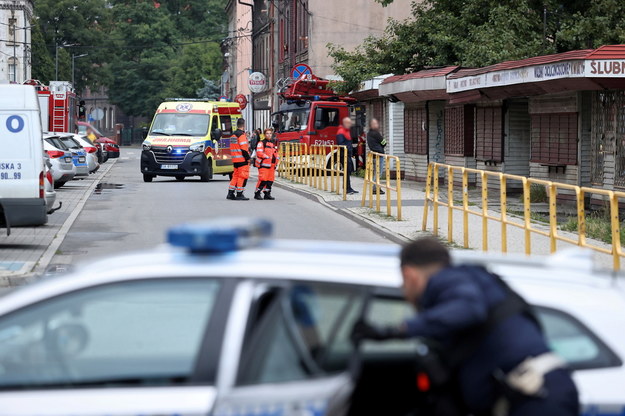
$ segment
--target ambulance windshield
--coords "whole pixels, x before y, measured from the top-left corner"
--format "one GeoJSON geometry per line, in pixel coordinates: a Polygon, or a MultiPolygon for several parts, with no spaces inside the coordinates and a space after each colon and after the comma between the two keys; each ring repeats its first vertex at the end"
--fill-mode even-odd
{"type": "Polygon", "coordinates": [[[149,135],[181,136],[195,136],[202,137],[207,136],[210,118],[208,114],[192,114],[170,113],[162,113],[156,115],[149,135]]]}
{"type": "Polygon", "coordinates": [[[274,123],[278,122],[278,132],[288,132],[305,130],[307,127],[308,119],[310,110],[307,108],[301,108],[303,109],[298,109],[283,111],[274,114],[274,123]]]}

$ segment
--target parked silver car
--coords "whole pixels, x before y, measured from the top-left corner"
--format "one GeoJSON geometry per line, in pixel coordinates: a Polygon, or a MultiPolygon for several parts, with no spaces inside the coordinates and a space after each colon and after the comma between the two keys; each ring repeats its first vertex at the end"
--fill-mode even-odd
{"type": "Polygon", "coordinates": [[[56,133],[61,141],[62,141],[71,152],[73,157],[73,162],[76,167],[77,172],[75,178],[84,177],[89,175],[89,167],[87,163],[87,153],[85,149],[75,140],[72,133],[56,133]]]}
{"type": "Polygon", "coordinates": [[[89,173],[94,173],[100,168],[100,164],[98,160],[97,151],[98,153],[98,147],[85,137],[79,134],[73,134],[72,136],[74,140],[80,144],[86,152],[86,159],[89,171],[89,173]]]}
{"type": "Polygon", "coordinates": [[[60,202],[58,207],[54,208],[55,203],[57,194],[54,188],[54,181],[52,173],[52,164],[50,156],[44,150],[44,183],[45,201],[47,214],[51,214],[62,207],[60,202]]]}
{"type": "Polygon", "coordinates": [[[45,133],[43,141],[45,153],[50,157],[51,167],[51,172],[54,182],[54,188],[60,188],[68,181],[72,180],[76,174],[76,168],[73,163],[71,151],[61,142],[57,136],[46,134],[45,133]]]}

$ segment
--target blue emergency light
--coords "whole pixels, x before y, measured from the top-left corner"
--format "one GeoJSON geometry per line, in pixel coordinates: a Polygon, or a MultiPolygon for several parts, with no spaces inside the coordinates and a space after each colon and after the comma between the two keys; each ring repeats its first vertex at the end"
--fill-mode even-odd
{"type": "Polygon", "coordinates": [[[208,221],[184,224],[174,227],[168,231],[167,241],[173,246],[185,248],[194,253],[221,253],[234,251],[258,245],[263,239],[268,237],[272,234],[273,228],[272,223],[267,220],[255,218],[233,217],[226,217],[208,221]]]}

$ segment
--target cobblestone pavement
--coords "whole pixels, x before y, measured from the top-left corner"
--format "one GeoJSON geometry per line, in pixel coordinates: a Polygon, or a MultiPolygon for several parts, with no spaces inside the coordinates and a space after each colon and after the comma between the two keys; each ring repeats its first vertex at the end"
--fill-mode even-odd
{"type": "Polygon", "coordinates": [[[28,227],[12,228],[11,235],[7,237],[3,232],[0,236],[0,287],[14,286],[20,284],[36,270],[45,269],[46,264],[41,263],[44,257],[51,257],[51,253],[46,253],[64,238],[65,230],[76,217],[86,199],[102,178],[115,164],[117,160],[113,159],[102,165],[99,171],[84,179],[71,181],[57,191],[56,206],[62,201],[62,208],[50,215],[46,225],[37,227],[28,227]]]}

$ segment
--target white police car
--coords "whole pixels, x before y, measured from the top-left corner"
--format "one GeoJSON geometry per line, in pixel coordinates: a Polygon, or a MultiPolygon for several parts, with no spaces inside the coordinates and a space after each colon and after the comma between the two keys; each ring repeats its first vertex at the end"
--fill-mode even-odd
{"type": "MultiPolygon", "coordinates": [[[[182,226],[169,232],[170,247],[95,264],[70,275],[48,279],[0,298],[0,415],[224,415],[404,415],[415,405],[415,341],[368,343],[357,353],[348,338],[354,323],[362,316],[376,324],[398,323],[413,312],[401,299],[397,246],[264,240],[270,231],[270,223],[257,220],[220,221],[204,226],[182,226]]],[[[625,374],[621,360],[625,355],[625,298],[621,286],[608,276],[594,275],[583,260],[564,265],[552,259],[531,260],[458,251],[457,260],[487,263],[537,306],[553,347],[573,365],[587,415],[623,415],[625,402],[625,374]]]]}

